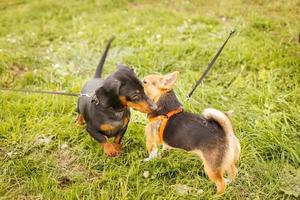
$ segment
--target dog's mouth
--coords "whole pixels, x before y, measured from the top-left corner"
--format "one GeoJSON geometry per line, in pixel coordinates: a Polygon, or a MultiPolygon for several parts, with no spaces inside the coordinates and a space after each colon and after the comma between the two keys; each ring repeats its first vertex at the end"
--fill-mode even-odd
{"type": "Polygon", "coordinates": [[[127,102],[127,106],[135,110],[145,113],[149,113],[157,109],[157,108],[156,104],[152,103],[150,105],[148,102],[144,101],[139,101],[141,102],[127,102]]]}
{"type": "Polygon", "coordinates": [[[145,113],[149,113],[157,109],[157,105],[152,101],[149,99],[136,102],[126,100],[126,97],[121,97],[120,100],[123,106],[126,106],[138,111],[145,113]]]}

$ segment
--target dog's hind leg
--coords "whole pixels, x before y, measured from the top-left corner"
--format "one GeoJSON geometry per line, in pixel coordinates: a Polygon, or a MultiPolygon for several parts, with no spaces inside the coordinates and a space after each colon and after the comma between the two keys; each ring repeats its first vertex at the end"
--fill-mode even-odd
{"type": "Polygon", "coordinates": [[[231,181],[235,180],[235,179],[237,175],[237,166],[236,168],[235,163],[232,163],[228,168],[227,170],[226,170],[228,174],[231,181]]]}
{"type": "Polygon", "coordinates": [[[215,169],[210,166],[206,163],[205,162],[204,167],[205,171],[207,174],[210,180],[214,182],[217,188],[217,194],[220,194],[224,192],[226,188],[226,185],[224,177],[223,178],[224,172],[219,169],[215,169]]]}
{"type": "Polygon", "coordinates": [[[238,161],[240,153],[240,144],[238,139],[233,135],[230,135],[232,136],[228,138],[229,140],[229,145],[227,151],[228,152],[225,159],[223,163],[223,166],[227,172],[231,181],[235,180],[237,173],[238,169],[237,171],[236,162],[238,161]]]}
{"type": "Polygon", "coordinates": [[[234,180],[236,178],[238,170],[237,171],[236,162],[238,161],[240,154],[240,144],[238,139],[236,138],[234,138],[235,140],[234,157],[232,162],[229,166],[227,170],[229,176],[231,180],[234,180]]]}
{"type": "Polygon", "coordinates": [[[204,165],[205,174],[206,173],[210,180],[214,182],[217,188],[217,194],[223,193],[225,191],[226,187],[225,178],[224,180],[223,174],[224,176],[224,171],[221,166],[222,165],[216,164],[216,163],[218,156],[218,154],[210,151],[209,156],[204,156],[202,152],[199,150],[197,150],[192,152],[196,153],[202,160],[204,165]]]}
{"type": "Polygon", "coordinates": [[[127,129],[127,125],[115,136],[113,144],[116,150],[120,152],[122,149],[122,147],[121,142],[124,135],[127,129]]]}

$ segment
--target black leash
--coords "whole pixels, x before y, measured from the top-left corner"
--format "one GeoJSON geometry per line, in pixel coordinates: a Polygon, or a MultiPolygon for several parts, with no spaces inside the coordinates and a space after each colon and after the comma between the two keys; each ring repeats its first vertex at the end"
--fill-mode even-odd
{"type": "MultiPolygon", "coordinates": [[[[191,96],[200,83],[202,83],[203,80],[210,70],[218,57],[222,51],[226,44],[230,38],[235,32],[235,30],[232,30],[227,38],[216,54],[208,65],[208,66],[205,71],[201,77],[196,83],[196,84],[192,89],[188,95],[187,98],[188,101],[191,96]]],[[[80,96],[86,96],[91,97],[90,95],[84,94],[80,94],[64,92],[48,91],[41,91],[21,89],[16,89],[0,88],[0,90],[5,91],[20,92],[31,93],[50,94],[60,95],[69,96],[79,97],[80,96]]],[[[111,41],[114,39],[112,38],[109,40],[111,41]]]]}
{"type": "Polygon", "coordinates": [[[209,71],[212,67],[218,57],[222,51],[226,44],[230,38],[235,32],[235,30],[232,30],[227,38],[223,44],[215,55],[211,61],[208,65],[208,66],[201,77],[196,83],[195,85],[190,92],[187,97],[187,100],[189,100],[189,99],[192,95],[198,86],[198,85],[202,83],[203,79],[205,78],[209,71]]]}
{"type": "Polygon", "coordinates": [[[81,94],[71,93],[65,92],[49,91],[38,91],[34,90],[20,89],[12,89],[4,88],[0,88],[0,90],[5,91],[19,92],[32,93],[48,94],[62,95],[66,96],[70,96],[79,97],[80,95],[81,94]]]}

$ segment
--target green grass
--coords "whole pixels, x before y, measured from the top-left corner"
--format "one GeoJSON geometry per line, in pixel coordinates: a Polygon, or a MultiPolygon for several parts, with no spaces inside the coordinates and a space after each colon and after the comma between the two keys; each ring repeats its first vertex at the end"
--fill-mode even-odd
{"type": "MultiPolygon", "coordinates": [[[[300,48],[298,41],[300,28],[299,1],[246,1],[236,0],[206,1],[202,0],[180,1],[136,1],[114,0],[90,1],[11,0],[0,2],[0,87],[41,89],[62,91],[79,92],[81,87],[93,74],[105,42],[113,34],[117,38],[113,44],[104,70],[105,76],[115,70],[115,63],[121,62],[133,66],[140,77],[152,73],[164,73],[176,70],[182,72],[175,89],[186,110],[199,113],[206,107],[213,107],[224,111],[234,109],[233,122],[236,134],[241,142],[242,149],[237,180],[227,188],[221,199],[296,199],[296,194],[289,196],[286,187],[299,192],[299,184],[291,185],[299,175],[300,159],[300,48]],[[202,86],[198,88],[190,102],[184,102],[185,96],[232,28],[237,28],[237,33],[230,41],[202,86]]],[[[215,188],[205,175],[201,161],[196,157],[181,151],[172,151],[164,154],[162,158],[149,162],[142,162],[147,155],[145,147],[144,128],[147,121],[143,114],[133,111],[131,121],[123,142],[123,154],[116,158],[106,158],[98,144],[88,135],[84,128],[75,124],[75,114],[76,99],[71,97],[31,94],[0,92],[0,199],[209,199],[214,198],[215,188]],[[175,184],[183,184],[193,188],[192,192],[182,195],[177,193],[175,184]],[[145,170],[150,172],[149,178],[142,177],[145,170]]]]}

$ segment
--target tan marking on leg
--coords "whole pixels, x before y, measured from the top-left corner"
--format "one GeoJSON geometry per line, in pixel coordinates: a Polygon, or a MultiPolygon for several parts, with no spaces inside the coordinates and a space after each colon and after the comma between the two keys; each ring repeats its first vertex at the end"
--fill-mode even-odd
{"type": "Polygon", "coordinates": [[[236,166],[236,162],[238,161],[240,153],[240,144],[238,139],[234,136],[233,136],[234,138],[232,142],[233,148],[232,147],[233,153],[233,158],[230,158],[231,162],[227,168],[227,171],[229,176],[232,181],[235,180],[235,179],[237,175],[237,171],[238,171],[236,166]]]}
{"type": "Polygon", "coordinates": [[[148,153],[149,154],[150,154],[154,146],[154,140],[153,142],[152,132],[151,125],[152,124],[148,123],[145,130],[146,140],[146,146],[148,153]]]}
{"type": "Polygon", "coordinates": [[[83,119],[83,115],[79,114],[77,118],[77,122],[79,125],[83,125],[85,122],[84,117],[83,119]]]}
{"type": "Polygon", "coordinates": [[[118,154],[120,154],[122,149],[122,145],[119,143],[113,143],[113,145],[118,154]]]}
{"type": "Polygon", "coordinates": [[[156,121],[154,122],[149,122],[146,127],[145,131],[146,137],[146,145],[149,156],[149,157],[144,160],[147,161],[148,161],[156,157],[157,157],[158,148],[157,147],[158,142],[159,144],[159,139],[158,135],[159,123],[161,123],[156,121]]]}
{"type": "Polygon", "coordinates": [[[235,149],[234,162],[236,163],[238,160],[240,156],[240,151],[241,151],[240,147],[240,143],[238,139],[235,137],[235,149]]]}
{"type": "Polygon", "coordinates": [[[119,96],[119,100],[123,106],[127,106],[127,101],[125,96],[119,96]]]}
{"type": "Polygon", "coordinates": [[[118,135],[114,138],[113,145],[115,149],[118,153],[121,153],[122,148],[121,141],[122,136],[120,135],[118,135]]]}
{"type": "Polygon", "coordinates": [[[100,144],[103,146],[105,155],[110,157],[119,155],[120,154],[120,150],[119,152],[115,147],[114,144],[107,142],[100,144]]]}
{"type": "Polygon", "coordinates": [[[197,150],[191,151],[196,154],[202,159],[204,166],[205,173],[206,173],[210,180],[214,182],[217,188],[217,193],[219,194],[224,192],[226,188],[225,180],[223,176],[224,174],[224,170],[220,167],[222,166],[215,166],[216,160],[217,158],[218,160],[218,156],[216,151],[211,151],[208,156],[206,154],[206,156],[199,150],[197,150]],[[209,160],[207,159],[208,157],[209,159],[209,160]]]}
{"type": "Polygon", "coordinates": [[[117,135],[114,139],[114,143],[120,144],[121,140],[122,136],[121,138],[121,135],[117,135]]]}
{"type": "Polygon", "coordinates": [[[235,180],[235,179],[237,175],[237,168],[234,163],[227,169],[227,171],[229,176],[232,181],[235,180]]]}
{"type": "Polygon", "coordinates": [[[225,180],[223,176],[223,172],[219,169],[217,169],[211,168],[209,164],[207,162],[204,166],[205,171],[207,174],[210,180],[214,182],[217,188],[217,194],[220,194],[224,192],[226,188],[225,180]]]}
{"type": "Polygon", "coordinates": [[[128,117],[124,117],[126,118],[123,118],[123,128],[126,127],[129,122],[129,118],[128,117]]]}
{"type": "Polygon", "coordinates": [[[228,144],[226,149],[226,153],[223,159],[222,168],[222,169],[226,170],[232,182],[236,177],[237,175],[237,169],[236,165],[235,165],[239,157],[240,151],[240,145],[238,140],[234,135],[232,132],[227,138],[228,144]]]}

